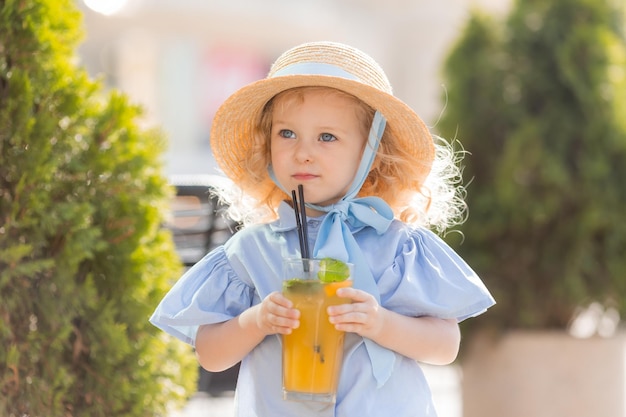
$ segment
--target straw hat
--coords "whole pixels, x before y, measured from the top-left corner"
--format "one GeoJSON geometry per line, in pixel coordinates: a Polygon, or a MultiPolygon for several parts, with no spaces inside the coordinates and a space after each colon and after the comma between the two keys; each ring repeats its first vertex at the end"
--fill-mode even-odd
{"type": "Polygon", "coordinates": [[[423,168],[423,180],[428,175],[434,156],[434,147],[432,137],[423,121],[410,107],[393,95],[391,86],[383,70],[371,57],[356,49],[346,45],[330,42],[313,42],[297,46],[283,53],[273,64],[266,78],[243,87],[230,96],[220,107],[216,113],[212,126],[210,140],[215,159],[220,167],[227,176],[236,181],[246,176],[242,163],[252,148],[254,128],[259,122],[262,110],[267,102],[281,92],[295,87],[314,86],[322,86],[334,88],[353,95],[381,113],[387,120],[386,129],[391,130],[407,153],[423,168]]]}

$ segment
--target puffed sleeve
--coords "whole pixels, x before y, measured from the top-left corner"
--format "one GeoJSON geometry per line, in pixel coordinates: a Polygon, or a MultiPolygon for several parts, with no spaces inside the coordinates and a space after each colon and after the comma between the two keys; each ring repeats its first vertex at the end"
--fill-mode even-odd
{"type": "Polygon", "coordinates": [[[478,276],[459,255],[434,233],[426,229],[413,229],[408,232],[408,238],[400,244],[393,263],[383,271],[379,281],[379,288],[381,292],[381,302],[385,307],[405,315],[416,316],[431,316],[448,319],[455,318],[459,321],[481,314],[496,302],[478,276]]]}
{"type": "Polygon", "coordinates": [[[249,285],[238,278],[228,261],[223,247],[219,247],[207,255],[184,274],[169,291],[160,303],[151,317],[150,322],[157,327],[189,344],[194,345],[196,333],[200,325],[226,321],[238,315],[251,306],[255,290],[249,285]]]}

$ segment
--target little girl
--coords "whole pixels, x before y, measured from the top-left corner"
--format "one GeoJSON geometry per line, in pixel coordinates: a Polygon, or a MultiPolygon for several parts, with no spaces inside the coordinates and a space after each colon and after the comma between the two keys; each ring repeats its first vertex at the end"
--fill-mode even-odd
{"type": "Polygon", "coordinates": [[[217,162],[239,191],[228,195],[231,213],[247,226],[191,268],[166,295],[150,320],[154,325],[194,346],[201,366],[210,371],[221,371],[241,361],[235,401],[237,416],[435,416],[430,392],[418,362],[447,365],[456,359],[460,342],[459,321],[480,314],[495,303],[491,295],[468,265],[429,228],[441,231],[463,219],[464,207],[455,152],[442,139],[436,143],[422,121],[406,104],[394,97],[384,72],[370,57],[351,47],[329,42],[303,44],[284,53],[273,65],[267,78],[236,91],[218,110],[212,126],[211,144],[217,162]],[[301,256],[290,192],[303,185],[310,247],[314,258],[330,257],[355,264],[353,288],[341,288],[336,294],[351,302],[328,308],[329,319],[337,329],[346,332],[343,365],[335,404],[283,401],[281,373],[281,337],[299,326],[300,313],[281,293],[283,258],[301,256]]]}

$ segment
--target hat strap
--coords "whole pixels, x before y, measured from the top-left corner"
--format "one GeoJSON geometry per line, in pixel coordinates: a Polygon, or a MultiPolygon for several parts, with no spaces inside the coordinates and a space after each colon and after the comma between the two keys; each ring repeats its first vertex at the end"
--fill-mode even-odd
{"type": "MultiPolygon", "coordinates": [[[[385,201],[378,197],[372,196],[361,198],[356,197],[371,169],[386,123],[384,117],[377,111],[374,116],[372,124],[360,164],[352,184],[346,195],[337,203],[323,207],[314,205],[310,206],[328,213],[320,225],[313,253],[315,258],[329,257],[353,263],[355,268],[354,281],[354,286],[371,294],[380,303],[380,294],[377,283],[369,267],[369,263],[354,237],[353,232],[368,226],[373,228],[380,235],[387,230],[394,218],[393,211],[385,201]]],[[[395,356],[393,352],[382,347],[372,340],[363,338],[372,367],[372,371],[377,383],[377,387],[384,385],[389,378],[394,368],[395,356]]]]}
{"type": "MultiPolygon", "coordinates": [[[[386,124],[386,120],[382,114],[378,111],[376,111],[373,118],[368,137],[368,141],[364,149],[360,164],[352,184],[346,195],[341,199],[344,201],[348,201],[354,199],[354,198],[360,190],[368,175],[375,158],[386,124]]],[[[329,211],[330,207],[324,207],[312,205],[311,207],[323,211],[329,211]]]]}

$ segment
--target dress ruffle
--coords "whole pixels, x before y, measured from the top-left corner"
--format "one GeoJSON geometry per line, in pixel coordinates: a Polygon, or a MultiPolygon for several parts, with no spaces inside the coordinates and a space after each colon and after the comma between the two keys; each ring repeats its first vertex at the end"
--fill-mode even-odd
{"type": "Polygon", "coordinates": [[[193,346],[199,325],[216,323],[226,321],[238,315],[247,308],[251,307],[255,289],[239,279],[229,264],[224,248],[219,247],[207,255],[184,274],[171,289],[161,302],[150,319],[151,323],[166,332],[193,346]]]}
{"type": "Polygon", "coordinates": [[[434,233],[425,229],[407,229],[407,238],[401,245],[393,263],[383,270],[378,281],[378,286],[381,293],[381,304],[387,308],[401,314],[409,316],[430,316],[447,319],[454,318],[461,321],[481,313],[494,304],[493,298],[477,275],[458,254],[434,233]]]}

